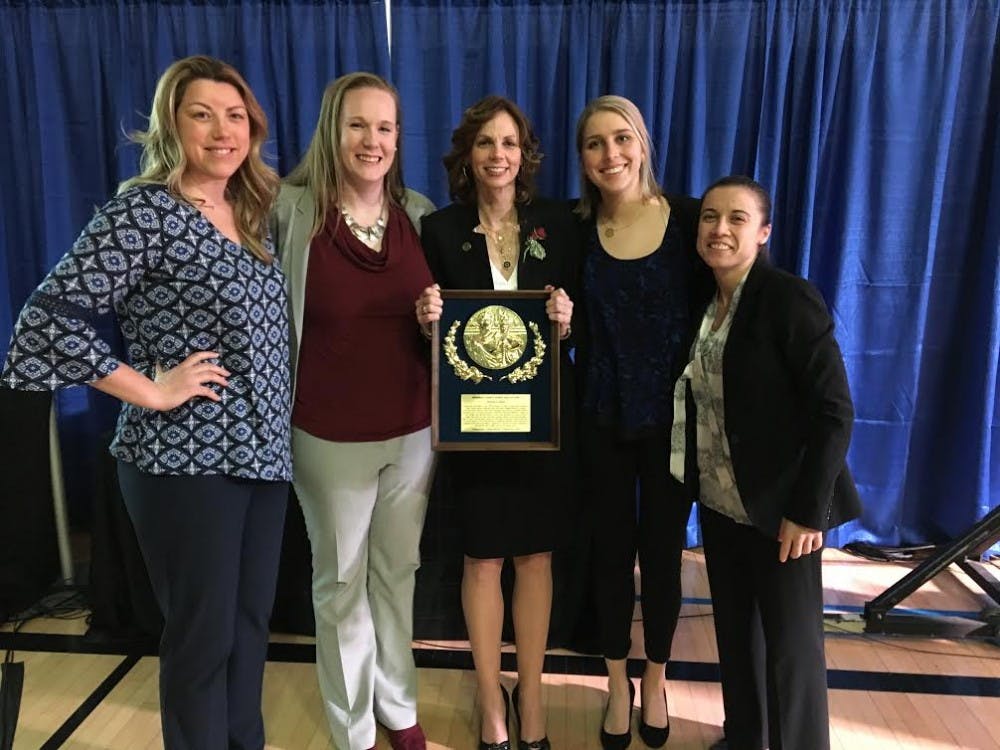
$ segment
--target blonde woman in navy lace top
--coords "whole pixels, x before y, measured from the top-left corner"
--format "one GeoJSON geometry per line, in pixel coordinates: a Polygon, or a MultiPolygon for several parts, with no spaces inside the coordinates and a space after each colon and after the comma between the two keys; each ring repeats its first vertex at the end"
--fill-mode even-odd
{"type": "Polygon", "coordinates": [[[636,104],[619,96],[602,96],[590,102],[578,120],[577,142],[581,171],[581,197],[577,211],[585,223],[580,327],[577,361],[582,382],[581,431],[590,517],[594,530],[594,581],[601,648],[608,672],[609,696],[599,736],[603,750],[623,750],[631,744],[632,708],[636,691],[626,668],[632,645],[636,558],[641,572],[641,605],[645,662],[640,683],[639,736],[649,748],[665,745],[670,731],[665,675],[681,603],[681,557],[692,503],[681,484],[670,477],[664,456],[668,453],[672,415],[671,386],[682,367],[694,301],[707,290],[710,277],[693,249],[697,202],[688,196],[664,195],[651,172],[652,142],[636,104]]]}

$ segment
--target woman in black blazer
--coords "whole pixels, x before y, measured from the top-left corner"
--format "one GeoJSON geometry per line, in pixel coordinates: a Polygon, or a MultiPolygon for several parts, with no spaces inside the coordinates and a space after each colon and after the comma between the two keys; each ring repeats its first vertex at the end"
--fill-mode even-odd
{"type": "Polygon", "coordinates": [[[821,296],[808,282],[770,266],[764,251],[770,232],[770,198],[760,185],[746,177],[726,177],[711,185],[703,197],[698,233],[698,252],[716,276],[717,291],[705,310],[688,365],[675,390],[675,418],[671,443],[671,469],[676,477],[684,476],[699,502],[706,561],[713,602],[725,711],[725,741],[729,750],[759,750],[765,746],[821,750],[830,748],[822,614],[821,552],[824,531],[860,515],[860,501],[845,462],[853,421],[853,408],[841,354],[833,333],[833,324],[821,296]],[[753,646],[753,634],[763,628],[763,655],[753,646]],[[759,673],[762,655],[766,675],[759,673]]]}
{"type": "MultiPolygon", "coordinates": [[[[541,675],[548,632],[552,594],[551,555],[565,533],[575,492],[574,431],[572,421],[572,366],[565,345],[561,348],[562,449],[558,452],[460,452],[443,454],[440,469],[449,474],[460,510],[465,557],[462,586],[463,607],[476,669],[482,723],[480,749],[509,750],[506,714],[507,695],[500,683],[500,648],[504,606],[499,578],[505,557],[512,557],[515,571],[513,614],[519,679],[513,698],[519,721],[519,748],[537,750],[549,747],[541,698],[541,675]]],[[[452,137],[453,150],[444,158],[453,204],[422,219],[422,242],[436,286],[425,290],[416,304],[417,321],[429,332],[429,325],[441,317],[442,303],[438,289],[550,289],[546,307],[550,319],[559,323],[561,338],[569,338],[576,267],[576,224],[567,205],[533,197],[532,178],[542,158],[526,117],[512,101],[492,95],[468,108],[452,137]]]]}

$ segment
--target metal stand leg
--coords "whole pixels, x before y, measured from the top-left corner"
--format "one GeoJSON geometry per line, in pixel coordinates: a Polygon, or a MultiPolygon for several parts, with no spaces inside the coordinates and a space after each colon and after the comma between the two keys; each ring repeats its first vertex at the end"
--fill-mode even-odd
{"type": "MultiPolygon", "coordinates": [[[[895,584],[865,605],[866,633],[901,633],[952,637],[975,636],[997,636],[998,623],[960,618],[919,615],[891,614],[890,610],[928,581],[954,562],[967,569],[965,559],[970,556],[981,554],[1000,539],[1000,506],[998,506],[960,538],[940,548],[938,552],[926,560],[895,584]]],[[[972,575],[973,579],[996,600],[999,591],[995,579],[972,575]]]]}
{"type": "Polygon", "coordinates": [[[66,506],[66,500],[59,439],[56,416],[56,399],[53,397],[50,409],[49,422],[49,443],[50,477],[52,490],[54,514],[60,563],[61,577],[64,584],[71,586],[74,582],[74,576],[72,555],[69,540],[69,533],[66,506]]]}

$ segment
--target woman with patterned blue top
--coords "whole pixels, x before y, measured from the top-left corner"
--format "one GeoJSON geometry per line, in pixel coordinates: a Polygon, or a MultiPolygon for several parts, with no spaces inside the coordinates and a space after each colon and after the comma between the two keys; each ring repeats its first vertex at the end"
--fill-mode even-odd
{"type": "Polygon", "coordinates": [[[268,132],[265,115],[240,73],[221,61],[196,55],[172,64],[158,81],[147,131],[134,136],[143,146],[140,174],[121,184],[117,195],[96,213],[73,246],[32,294],[20,315],[1,380],[9,388],[40,390],[85,383],[124,401],[111,451],[117,459],[120,484],[165,622],[160,648],[160,704],[164,746],[169,750],[264,747],[261,690],[290,475],[288,330],[284,281],[267,236],[267,217],[277,189],[278,178],[259,156],[268,132]],[[94,319],[115,310],[127,347],[127,363],[117,359],[95,330],[94,319]]]}
{"type": "Polygon", "coordinates": [[[578,121],[577,144],[581,166],[581,197],[577,210],[585,222],[588,236],[583,264],[583,298],[577,366],[582,378],[581,431],[586,466],[594,472],[587,483],[594,531],[595,593],[601,644],[609,675],[609,698],[600,734],[602,747],[621,750],[631,742],[630,719],[635,689],[626,672],[635,597],[634,574],[637,553],[641,575],[641,604],[646,664],[641,683],[640,735],[649,748],[664,745],[670,729],[665,690],[665,668],[681,602],[680,562],[691,504],[682,485],[670,476],[667,461],[672,413],[671,388],[683,363],[693,304],[710,286],[710,276],[693,251],[697,204],[693,198],[663,195],[651,174],[651,142],[640,112],[632,102],[619,96],[602,96],[588,104],[578,121]]]}

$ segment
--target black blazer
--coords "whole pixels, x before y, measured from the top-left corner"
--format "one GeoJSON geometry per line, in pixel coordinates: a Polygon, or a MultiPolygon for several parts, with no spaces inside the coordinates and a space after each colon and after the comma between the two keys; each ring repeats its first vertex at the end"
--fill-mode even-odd
{"type": "MultiPolygon", "coordinates": [[[[520,232],[518,270],[518,288],[522,290],[542,289],[548,284],[563,288],[575,303],[577,294],[579,230],[567,203],[535,198],[530,203],[517,205],[520,232]],[[535,229],[544,229],[547,238],[541,242],[546,252],[545,258],[540,260],[524,253],[525,241],[535,229]]],[[[421,240],[433,278],[443,289],[493,289],[493,284],[485,236],[472,230],[480,223],[477,206],[454,203],[422,218],[421,240]]]]}
{"type": "MultiPolygon", "coordinates": [[[[571,336],[560,344],[560,362],[561,450],[557,453],[513,453],[510,465],[520,472],[533,471],[540,473],[532,480],[535,488],[551,488],[553,493],[563,493],[575,503],[577,465],[576,446],[576,401],[575,368],[569,354],[574,342],[577,313],[583,307],[578,301],[579,226],[566,202],[534,198],[530,203],[517,205],[520,233],[518,271],[518,290],[542,289],[547,285],[563,288],[574,303],[571,336]],[[546,252],[544,260],[523,255],[525,239],[536,229],[544,229],[546,237],[542,242],[546,252]]],[[[480,224],[477,205],[453,204],[423,217],[421,227],[421,241],[433,279],[444,289],[494,289],[485,236],[472,230],[480,224]]],[[[460,460],[464,466],[481,466],[472,457],[488,454],[454,453],[444,456],[449,466],[460,460]]],[[[496,460],[497,454],[490,452],[488,461],[496,460]]]]}
{"type": "MultiPolygon", "coordinates": [[[[773,267],[760,257],[748,273],[723,353],[723,385],[725,409],[725,429],[730,448],[736,484],[753,525],[768,535],[777,535],[782,516],[808,528],[824,531],[861,515],[860,498],[845,462],[853,423],[853,406],[840,349],[833,335],[833,324],[821,295],[809,282],[773,267]]],[[[687,458],[694,457],[694,414],[688,387],[687,458]]],[[[697,463],[687,461],[687,478],[697,498],[697,463]]]]}
{"type": "MultiPolygon", "coordinates": [[[[574,344],[577,314],[583,306],[577,301],[580,230],[567,202],[553,201],[536,197],[530,203],[517,205],[520,232],[518,268],[518,290],[542,289],[547,285],[563,288],[574,303],[571,337],[560,344],[561,440],[565,455],[573,454],[575,441],[575,408],[576,394],[574,368],[569,353],[574,344]],[[524,254],[525,241],[535,229],[544,229],[546,237],[541,243],[547,252],[542,260],[524,254]]],[[[422,218],[421,241],[432,276],[443,289],[494,289],[485,236],[472,230],[480,224],[477,206],[454,203],[422,218]]]]}

